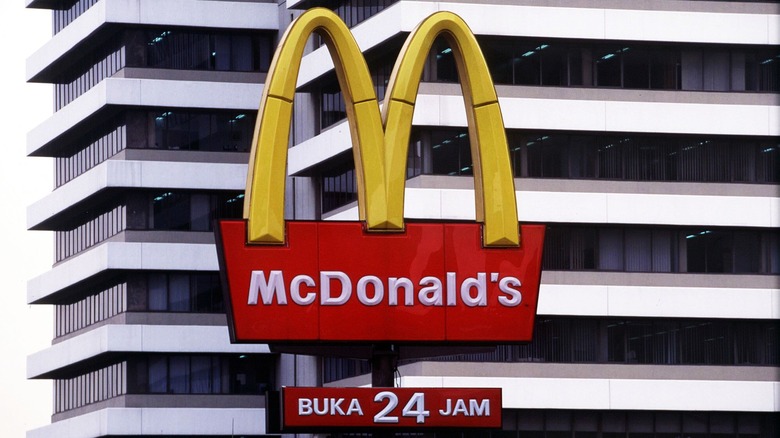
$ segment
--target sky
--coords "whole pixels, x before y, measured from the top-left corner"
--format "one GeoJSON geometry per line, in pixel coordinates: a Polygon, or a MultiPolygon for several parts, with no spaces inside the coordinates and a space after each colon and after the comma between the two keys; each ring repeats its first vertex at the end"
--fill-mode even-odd
{"type": "Polygon", "coordinates": [[[46,119],[52,113],[52,86],[47,84],[25,84],[25,60],[51,37],[51,12],[24,9],[25,0],[1,0],[0,5],[0,40],[5,41],[3,61],[0,65],[0,131],[0,194],[4,199],[0,223],[0,272],[4,286],[0,290],[0,436],[13,438],[24,437],[27,430],[49,424],[52,411],[52,381],[26,381],[26,356],[49,346],[52,338],[53,306],[31,306],[26,303],[26,284],[28,280],[47,271],[52,265],[52,236],[50,232],[26,231],[26,207],[52,190],[52,163],[50,158],[26,158],[26,133],[46,119]]]}

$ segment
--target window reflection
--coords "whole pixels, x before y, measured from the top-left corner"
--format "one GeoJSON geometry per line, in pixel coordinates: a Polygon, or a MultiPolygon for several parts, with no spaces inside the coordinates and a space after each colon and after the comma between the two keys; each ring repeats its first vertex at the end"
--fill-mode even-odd
{"type": "Polygon", "coordinates": [[[547,231],[542,265],[545,270],[591,270],[637,272],[665,272],[777,274],[780,255],[777,251],[778,233],[772,230],[696,229],[622,227],[591,227],[551,225],[547,231]]]}
{"type": "Polygon", "coordinates": [[[244,354],[240,355],[172,355],[155,354],[146,356],[133,356],[122,362],[113,364],[67,379],[56,379],[54,385],[55,414],[128,394],[237,394],[260,395],[270,388],[274,388],[274,357],[270,355],[244,354]]]}
{"type": "MultiPolygon", "coordinates": [[[[641,319],[544,317],[540,315],[535,319],[534,338],[530,343],[521,345],[501,345],[491,352],[446,356],[426,360],[443,361],[513,362],[553,363],[599,363],[665,365],[765,365],[776,366],[780,363],[779,342],[780,322],[772,320],[675,319],[641,319]]],[[[365,361],[330,358],[324,361],[324,380],[328,382],[371,372],[365,361]]]]}
{"type": "Polygon", "coordinates": [[[128,383],[129,393],[188,394],[264,394],[266,390],[273,387],[274,361],[273,356],[242,354],[227,356],[190,355],[152,355],[147,358],[138,357],[127,362],[131,377],[128,383]]]}

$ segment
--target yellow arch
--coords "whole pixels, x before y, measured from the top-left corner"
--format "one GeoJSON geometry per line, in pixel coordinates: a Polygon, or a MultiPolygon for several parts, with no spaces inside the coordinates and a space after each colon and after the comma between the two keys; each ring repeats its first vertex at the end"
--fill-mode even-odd
{"type": "Polygon", "coordinates": [[[301,60],[308,37],[315,31],[323,37],[335,66],[339,84],[344,96],[353,145],[353,154],[356,167],[360,216],[370,228],[388,228],[381,218],[386,217],[387,199],[384,180],[383,133],[377,99],[365,60],[353,36],[342,20],[332,11],[322,8],[315,8],[303,14],[290,25],[281,39],[270,68],[262,95],[250,157],[243,216],[248,220],[248,241],[254,243],[284,243],[284,182],[286,178],[287,153],[292,115],[292,107],[301,60]],[[256,194],[267,198],[256,199],[256,194]]]}
{"type": "Polygon", "coordinates": [[[394,66],[383,105],[382,118],[384,127],[385,169],[387,193],[401,195],[389,196],[388,222],[393,223],[403,218],[403,211],[406,163],[414,107],[424,66],[434,40],[440,35],[446,38],[450,44],[457,63],[457,69],[465,103],[473,163],[477,221],[483,222],[483,245],[488,246],[518,246],[520,241],[514,183],[503,121],[496,92],[484,57],[473,33],[460,17],[450,12],[437,12],[426,19],[409,35],[394,66]]]}
{"type": "Polygon", "coordinates": [[[485,60],[473,34],[461,18],[449,12],[439,12],[424,20],[409,36],[394,67],[381,116],[370,75],[365,60],[350,31],[339,17],[330,10],[317,8],[306,12],[293,22],[282,37],[272,62],[261,100],[250,157],[243,216],[248,220],[248,241],[252,243],[284,244],[284,186],[292,107],[301,60],[307,39],[315,31],[323,37],[334,63],[340,87],[343,93],[352,140],[357,179],[360,218],[372,232],[402,230],[406,161],[413,111],[423,67],[434,40],[441,34],[448,39],[455,55],[466,107],[474,168],[477,220],[483,223],[483,245],[488,246],[519,246],[519,236],[514,185],[503,123],[497,97],[485,60]]]}

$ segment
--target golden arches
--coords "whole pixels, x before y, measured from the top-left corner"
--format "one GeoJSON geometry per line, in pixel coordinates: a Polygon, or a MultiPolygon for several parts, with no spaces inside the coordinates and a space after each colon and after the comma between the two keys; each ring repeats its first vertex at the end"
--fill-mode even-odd
{"type": "Polygon", "coordinates": [[[473,33],[459,16],[450,12],[438,12],[428,17],[409,35],[394,66],[384,103],[382,116],[385,132],[385,158],[388,193],[400,193],[400,201],[395,197],[391,198],[390,216],[403,215],[403,195],[405,183],[406,159],[413,113],[424,64],[434,41],[440,35],[446,38],[450,44],[454,54],[466,108],[472,159],[474,166],[474,179],[477,221],[484,222],[482,243],[486,246],[519,246],[519,231],[514,184],[504,126],[496,92],[484,57],[473,33]]]}
{"type": "Polygon", "coordinates": [[[477,220],[483,222],[483,245],[488,246],[519,246],[519,233],[514,186],[503,122],[496,94],[485,60],[473,34],[461,18],[449,12],[435,13],[422,22],[409,36],[394,67],[381,116],[366,63],[351,33],[338,16],[326,9],[316,8],[301,15],[286,31],[274,56],[262,97],[250,159],[244,214],[248,221],[248,241],[252,243],[284,243],[284,184],[293,98],[305,42],[311,33],[316,32],[322,36],[333,59],[344,100],[352,139],[358,186],[358,201],[360,216],[370,231],[402,231],[406,159],[414,105],[425,60],[436,37],[442,35],[450,41],[455,56],[466,107],[474,166],[477,220]]]}
{"type": "Polygon", "coordinates": [[[324,8],[315,8],[303,14],[293,22],[282,37],[273,59],[264,88],[253,139],[244,205],[244,216],[248,221],[248,242],[278,244],[284,243],[284,191],[289,133],[292,117],[292,107],[300,65],[307,39],[314,31],[322,36],[334,62],[340,87],[343,92],[353,145],[353,153],[356,167],[359,204],[361,220],[366,220],[369,228],[382,227],[381,218],[387,205],[384,187],[383,143],[381,122],[378,104],[369,71],[362,53],[348,28],[336,14],[324,8]]]}

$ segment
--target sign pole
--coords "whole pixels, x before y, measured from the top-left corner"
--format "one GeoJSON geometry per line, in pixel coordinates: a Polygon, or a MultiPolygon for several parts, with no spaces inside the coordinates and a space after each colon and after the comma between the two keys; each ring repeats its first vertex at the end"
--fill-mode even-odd
{"type": "Polygon", "coordinates": [[[373,344],[371,359],[372,387],[394,387],[394,376],[395,366],[397,362],[398,354],[394,344],[373,344]]]}
{"type": "MultiPolygon", "coordinates": [[[[372,345],[371,360],[371,381],[372,387],[394,387],[394,374],[398,356],[397,348],[392,344],[382,343],[372,345]]],[[[372,434],[373,438],[392,438],[395,433],[391,430],[375,430],[372,434]]]]}

